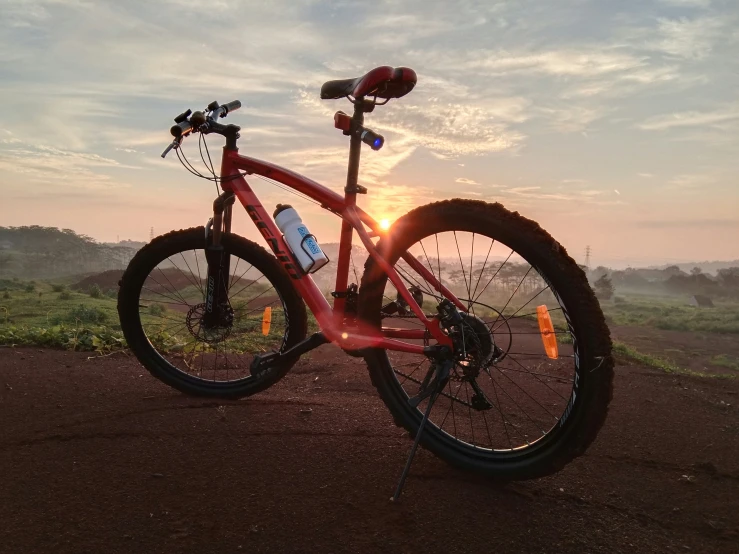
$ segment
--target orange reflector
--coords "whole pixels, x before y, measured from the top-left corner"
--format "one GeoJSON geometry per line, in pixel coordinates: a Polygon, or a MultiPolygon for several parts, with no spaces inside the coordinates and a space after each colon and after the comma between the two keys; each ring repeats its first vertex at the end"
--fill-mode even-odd
{"type": "Polygon", "coordinates": [[[537,317],[543,344],[547,356],[551,359],[558,359],[558,348],[556,336],[551,318],[545,305],[541,305],[537,307],[537,317]]]}
{"type": "Polygon", "coordinates": [[[262,320],[262,334],[266,336],[269,334],[271,323],[271,307],[267,306],[269,307],[265,307],[262,320]]]}

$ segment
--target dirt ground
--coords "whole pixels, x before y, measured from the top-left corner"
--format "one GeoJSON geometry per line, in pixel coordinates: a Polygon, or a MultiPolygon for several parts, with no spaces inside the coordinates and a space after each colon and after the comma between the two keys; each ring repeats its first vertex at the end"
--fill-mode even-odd
{"type": "Polygon", "coordinates": [[[119,281],[124,273],[123,270],[109,270],[97,274],[86,277],[74,284],[70,285],[70,288],[74,290],[86,291],[93,285],[98,285],[103,291],[111,289],[117,289],[119,281]]]}
{"type": "Polygon", "coordinates": [[[615,395],[607,422],[590,451],[556,475],[543,479],[499,486],[453,470],[423,450],[417,457],[400,503],[388,502],[411,445],[406,433],[396,428],[371,386],[362,362],[326,346],[300,362],[284,380],[265,393],[243,401],[223,403],[188,398],[157,382],[125,353],[91,360],[86,354],[33,349],[0,349],[0,552],[122,552],[363,552],[542,552],[739,552],[739,385],[738,381],[675,376],[632,364],[617,367],[615,395]]]}
{"type": "Polygon", "coordinates": [[[641,326],[615,326],[610,326],[612,337],[627,344],[640,352],[653,355],[670,361],[682,368],[703,373],[722,374],[730,374],[735,373],[739,378],[739,374],[734,370],[711,364],[711,358],[722,354],[734,360],[739,360],[739,336],[732,334],[724,334],[701,332],[688,332],[664,330],[641,326]]]}

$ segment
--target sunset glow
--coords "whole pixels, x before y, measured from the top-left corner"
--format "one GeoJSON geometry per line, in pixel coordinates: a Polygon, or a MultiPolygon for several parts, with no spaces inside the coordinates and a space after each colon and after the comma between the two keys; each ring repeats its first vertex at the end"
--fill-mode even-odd
{"type": "MultiPolygon", "coordinates": [[[[739,242],[719,239],[739,233],[737,135],[739,131],[735,62],[737,10],[730,0],[658,0],[648,2],[564,2],[500,2],[382,1],[381,8],[353,2],[249,2],[249,17],[233,17],[241,3],[229,0],[206,6],[187,0],[159,3],[30,0],[2,2],[0,36],[6,69],[0,99],[13,108],[0,125],[0,219],[5,226],[40,224],[73,229],[102,241],[147,240],[153,225],[156,234],[187,227],[206,216],[216,189],[183,170],[174,155],[161,159],[173,117],[187,109],[200,110],[209,102],[239,99],[245,106],[223,121],[242,127],[242,153],[291,169],[342,194],[349,143],[333,126],[333,113],[352,109],[348,100],[321,100],[320,88],[327,80],[355,78],[382,64],[413,68],[419,81],[411,93],[367,114],[365,124],[386,139],[381,152],[363,150],[358,181],[370,190],[358,203],[372,217],[393,219],[420,205],[456,197],[498,202],[538,222],[582,264],[589,245],[593,264],[620,267],[739,258],[739,242]],[[208,67],[228,51],[230,65],[211,79],[190,79],[192,67],[208,67]],[[181,41],[181,28],[202,28],[203,40],[181,41]],[[266,59],[245,44],[257,44],[271,55],[266,59]],[[174,197],[177,209],[162,209],[174,197]],[[175,42],[180,55],[170,55],[175,42]]],[[[336,241],[337,221],[314,204],[295,197],[290,201],[313,233],[324,241],[336,241]]],[[[249,183],[270,207],[285,201],[285,191],[256,178],[249,183]]],[[[235,232],[260,241],[249,219],[238,214],[232,223],[235,232]]],[[[181,151],[203,172],[196,140],[188,140],[181,151]]],[[[222,139],[207,136],[211,154],[223,147],[222,139]]]]}
{"type": "Polygon", "coordinates": [[[387,219],[381,219],[379,223],[380,223],[380,227],[384,230],[388,230],[389,229],[391,224],[389,220],[387,219]]]}

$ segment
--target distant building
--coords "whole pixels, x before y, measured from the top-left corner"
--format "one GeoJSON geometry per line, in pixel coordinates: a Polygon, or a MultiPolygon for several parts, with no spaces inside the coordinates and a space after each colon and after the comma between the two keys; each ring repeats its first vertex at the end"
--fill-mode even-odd
{"type": "Polygon", "coordinates": [[[709,297],[702,295],[695,295],[690,297],[689,305],[696,307],[700,307],[713,308],[714,306],[712,301],[709,297]]]}

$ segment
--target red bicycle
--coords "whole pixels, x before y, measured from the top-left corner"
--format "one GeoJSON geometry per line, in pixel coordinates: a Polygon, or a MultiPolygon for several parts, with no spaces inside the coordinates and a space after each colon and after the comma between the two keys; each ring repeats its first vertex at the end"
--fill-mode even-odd
{"type": "Polygon", "coordinates": [[[218,122],[242,104],[237,101],[177,116],[170,147],[191,172],[218,183],[223,191],[213,203],[213,216],[206,226],[172,232],[154,239],[134,256],[120,283],[118,310],[126,341],[141,363],[157,378],[186,394],[224,398],[248,397],[277,383],[303,354],[330,341],[351,355],[365,358],[371,379],[396,422],[416,438],[397,495],[418,443],[454,466],[502,479],[526,479],[551,474],[585,450],[603,424],[612,392],[613,364],[609,328],[583,271],[557,242],[536,223],[495,203],[456,199],[424,205],[399,218],[387,231],[356,204],[357,195],[368,193],[357,181],[362,143],[380,151],[385,138],[364,126],[364,114],[413,90],[417,74],[408,68],[379,67],[359,78],[326,82],[320,91],[323,99],[347,98],[354,104],[353,116],[337,112],[334,125],[350,138],[349,168],[343,196],[286,168],[238,154],[239,127],[218,122]],[[301,241],[290,245],[247,181],[263,177],[317,204],[342,219],[334,288],[323,292],[311,275],[316,266],[304,268],[305,240],[318,241],[302,226],[301,241]],[[273,252],[231,232],[232,206],[237,198],[273,252]],[[200,154],[211,175],[204,175],[191,165],[180,148],[183,138],[200,132],[200,154]],[[216,174],[203,136],[211,134],[225,136],[220,172],[216,174]],[[363,248],[352,245],[355,231],[363,248]],[[364,262],[361,280],[355,266],[364,262]],[[357,282],[348,282],[352,267],[357,282]]]}

